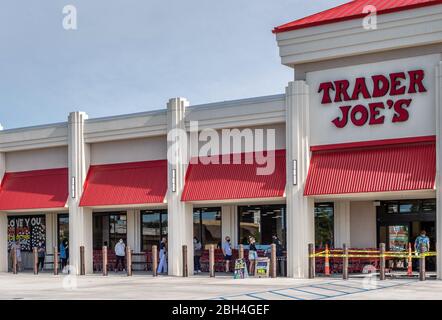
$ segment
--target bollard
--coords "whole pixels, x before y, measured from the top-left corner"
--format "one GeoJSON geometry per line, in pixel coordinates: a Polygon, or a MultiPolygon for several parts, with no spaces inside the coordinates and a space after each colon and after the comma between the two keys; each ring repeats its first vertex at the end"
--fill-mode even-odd
{"type": "Polygon", "coordinates": [[[132,276],[132,252],[130,247],[128,246],[127,245],[126,250],[127,264],[126,268],[127,272],[127,276],[132,276]]]}
{"type": "Polygon", "coordinates": [[[272,244],[271,247],[271,278],[276,278],[277,276],[277,261],[276,248],[276,244],[272,244]]]}
{"type": "Polygon", "coordinates": [[[84,246],[80,246],[80,275],[85,275],[85,250],[84,246]]]}
{"type": "Polygon", "coordinates": [[[349,278],[348,270],[349,264],[349,256],[348,258],[349,252],[346,244],[343,244],[343,256],[344,254],[343,261],[343,280],[348,280],[349,278]]]}
{"type": "Polygon", "coordinates": [[[386,279],[385,270],[386,265],[385,256],[385,243],[380,243],[380,280],[384,280],[386,279]]]}
{"type": "Polygon", "coordinates": [[[239,245],[239,259],[244,259],[244,247],[241,243],[241,245],[239,245]]]}
{"type": "Polygon", "coordinates": [[[155,277],[157,276],[158,260],[157,246],[155,245],[153,245],[152,248],[152,267],[153,277],[155,277]]]}
{"type": "Polygon", "coordinates": [[[324,272],[325,276],[330,276],[330,270],[329,253],[329,249],[328,244],[326,244],[325,249],[324,267],[324,272]]]}
{"type": "Polygon", "coordinates": [[[107,246],[103,246],[102,249],[102,272],[103,276],[107,276],[108,274],[108,261],[107,246]]]}
{"type": "Polygon", "coordinates": [[[314,248],[314,243],[313,245],[312,243],[308,245],[309,257],[309,279],[314,279],[315,277],[315,258],[314,253],[315,255],[314,248]]]}
{"type": "Polygon", "coordinates": [[[182,251],[183,267],[183,277],[188,277],[188,271],[187,254],[187,245],[183,245],[182,247],[182,251]]]}
{"type": "Polygon", "coordinates": [[[54,275],[58,275],[58,249],[59,248],[55,247],[53,249],[53,255],[54,271],[54,275]]]}
{"type": "Polygon", "coordinates": [[[13,274],[17,274],[17,262],[16,249],[14,248],[10,249],[12,250],[12,270],[13,274]]]}
{"type": "Polygon", "coordinates": [[[210,277],[215,277],[215,267],[214,245],[210,245],[209,250],[209,273],[210,277]]]}
{"type": "Polygon", "coordinates": [[[424,244],[421,244],[420,248],[419,263],[419,280],[421,281],[425,281],[426,279],[426,272],[425,267],[426,269],[425,262],[425,257],[424,244]]]}
{"type": "Polygon", "coordinates": [[[33,254],[34,266],[33,271],[34,269],[34,275],[37,275],[38,273],[38,251],[37,247],[34,247],[33,250],[33,254]]]}

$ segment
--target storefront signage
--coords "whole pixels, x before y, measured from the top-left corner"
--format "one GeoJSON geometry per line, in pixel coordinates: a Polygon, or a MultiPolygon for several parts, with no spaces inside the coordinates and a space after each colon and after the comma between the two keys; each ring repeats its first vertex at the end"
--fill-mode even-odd
{"type": "Polygon", "coordinates": [[[269,274],[270,262],[269,258],[258,258],[255,263],[255,275],[259,277],[269,277],[269,274]]]}
{"type": "Polygon", "coordinates": [[[309,145],[314,146],[365,141],[425,136],[431,136],[436,134],[436,104],[436,67],[440,62],[440,53],[421,56],[357,64],[350,63],[346,66],[328,67],[306,73],[306,82],[309,94],[309,128],[310,134],[309,145]]]}
{"type": "Polygon", "coordinates": [[[379,125],[387,121],[394,123],[409,121],[409,113],[407,109],[412,105],[414,95],[427,92],[424,82],[425,76],[425,70],[412,70],[404,72],[394,72],[387,75],[380,74],[376,74],[370,77],[359,77],[351,81],[345,79],[326,82],[322,82],[319,86],[318,93],[321,93],[321,105],[329,105],[333,103],[339,103],[340,116],[331,120],[334,125],[338,128],[343,128],[351,123],[357,127],[367,125],[379,125]],[[362,99],[369,101],[366,103],[358,103],[362,99]],[[385,110],[392,110],[389,115],[385,110]],[[384,101],[384,97],[388,98],[384,101]]]}
{"type": "Polygon", "coordinates": [[[235,262],[234,275],[234,279],[244,279],[248,277],[248,272],[246,263],[244,259],[236,259],[235,262]]]}

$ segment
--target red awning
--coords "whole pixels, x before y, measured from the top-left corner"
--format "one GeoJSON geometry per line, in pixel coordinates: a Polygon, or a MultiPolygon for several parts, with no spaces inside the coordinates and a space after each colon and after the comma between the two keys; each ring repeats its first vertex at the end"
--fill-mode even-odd
{"type": "Polygon", "coordinates": [[[255,153],[240,154],[241,160],[241,164],[233,164],[232,160],[235,155],[228,155],[230,164],[224,164],[222,160],[224,156],[217,156],[219,164],[202,164],[209,158],[201,159],[200,157],[198,164],[190,164],[187,171],[185,185],[182,197],[182,201],[198,201],[221,200],[242,199],[283,197],[286,183],[286,175],[285,150],[277,150],[274,157],[275,162],[274,171],[267,175],[261,175],[257,174],[257,169],[266,165],[259,165],[260,161],[256,161],[255,153]],[[246,164],[246,156],[253,156],[253,163],[246,164]]]}
{"type": "Polygon", "coordinates": [[[157,161],[151,161],[115,164],[103,165],[94,165],[90,167],[84,187],[83,195],[80,202],[80,206],[105,206],[120,205],[143,204],[158,204],[163,203],[167,190],[167,160],[159,160],[157,161]]]}
{"type": "Polygon", "coordinates": [[[442,0],[369,0],[355,0],[319,13],[276,27],[273,31],[275,33],[279,33],[299,29],[354,19],[361,19],[369,14],[363,12],[364,7],[371,5],[375,7],[378,15],[414,9],[427,6],[442,4],[442,0]]]}
{"type": "Polygon", "coordinates": [[[0,209],[5,211],[12,210],[42,209],[59,208],[65,207],[68,196],[68,168],[54,169],[40,170],[21,172],[9,172],[5,173],[1,186],[0,193],[0,209]]]}
{"type": "Polygon", "coordinates": [[[398,143],[391,140],[382,142],[382,146],[374,143],[362,143],[360,147],[355,144],[348,144],[348,148],[339,148],[335,145],[333,150],[322,147],[312,148],[313,153],[305,188],[304,196],[340,194],[418,190],[426,190],[433,189],[435,185],[436,167],[435,137],[425,137],[421,139],[412,139],[421,142],[398,143]]]}

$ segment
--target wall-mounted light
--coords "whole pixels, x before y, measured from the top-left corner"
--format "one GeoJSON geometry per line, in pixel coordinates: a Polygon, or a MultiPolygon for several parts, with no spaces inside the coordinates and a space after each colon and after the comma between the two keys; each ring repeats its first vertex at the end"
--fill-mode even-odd
{"type": "Polygon", "coordinates": [[[297,184],[297,160],[293,160],[293,185],[296,186],[297,184]]]}
{"type": "Polygon", "coordinates": [[[76,180],[74,176],[72,176],[71,181],[71,196],[74,200],[76,196],[76,180]]]}
{"type": "Polygon", "coordinates": [[[176,169],[172,169],[172,192],[176,192],[176,169]]]}

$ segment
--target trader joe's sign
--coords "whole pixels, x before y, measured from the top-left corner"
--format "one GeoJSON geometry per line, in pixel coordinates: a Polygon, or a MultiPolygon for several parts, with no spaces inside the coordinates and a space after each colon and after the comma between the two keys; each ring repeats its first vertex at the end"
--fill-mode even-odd
{"type": "Polygon", "coordinates": [[[338,104],[340,111],[340,115],[330,121],[338,128],[343,128],[350,124],[359,127],[369,124],[370,126],[384,124],[387,120],[393,123],[406,122],[409,118],[409,113],[408,109],[413,105],[413,96],[427,92],[424,82],[426,74],[424,70],[413,70],[394,72],[387,74],[375,74],[369,77],[359,77],[351,80],[345,79],[341,79],[319,83],[318,93],[321,94],[321,105],[338,104]],[[361,102],[361,100],[366,101],[366,103],[361,102]]]}
{"type": "Polygon", "coordinates": [[[40,243],[44,244],[46,236],[45,217],[44,215],[34,216],[20,216],[8,217],[8,247],[10,247],[14,241],[18,242],[22,251],[32,251],[32,247],[38,247],[40,243]]]}

